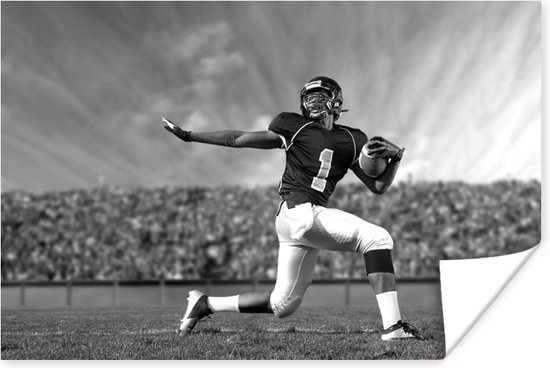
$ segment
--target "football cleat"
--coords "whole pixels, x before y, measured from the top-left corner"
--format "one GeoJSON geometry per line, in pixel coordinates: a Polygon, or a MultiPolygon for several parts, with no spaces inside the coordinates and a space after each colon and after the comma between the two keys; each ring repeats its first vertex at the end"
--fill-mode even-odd
{"type": "Polygon", "coordinates": [[[407,322],[402,322],[401,320],[382,332],[382,340],[386,341],[394,339],[398,339],[415,338],[421,340],[425,340],[425,338],[420,335],[420,330],[416,328],[407,322]]]}
{"type": "Polygon", "coordinates": [[[207,301],[207,295],[197,290],[193,290],[189,292],[187,309],[185,314],[182,320],[178,331],[178,335],[182,334],[186,335],[190,333],[198,322],[205,317],[206,317],[213,313],[208,306],[207,301]]]}

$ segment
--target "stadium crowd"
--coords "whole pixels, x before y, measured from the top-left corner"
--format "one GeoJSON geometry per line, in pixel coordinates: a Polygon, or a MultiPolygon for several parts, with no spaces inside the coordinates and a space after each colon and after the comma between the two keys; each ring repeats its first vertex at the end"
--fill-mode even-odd
{"type": "MultiPolygon", "coordinates": [[[[193,187],[185,188],[126,189],[103,187],[90,190],[51,191],[38,194],[19,191],[2,192],[1,209],[1,273],[2,281],[193,279],[273,279],[276,275],[277,243],[274,221],[279,202],[275,187],[248,188],[231,186],[214,188],[193,187]]],[[[397,277],[438,277],[438,260],[485,257],[508,254],[528,249],[539,243],[541,234],[541,186],[539,181],[521,181],[509,180],[480,185],[457,182],[396,183],[386,194],[380,196],[367,192],[362,185],[339,185],[328,205],[343,209],[384,227],[392,234],[395,243],[394,260],[397,277]]],[[[363,278],[365,274],[362,257],[358,254],[321,252],[315,274],[316,278],[363,278]]]]}

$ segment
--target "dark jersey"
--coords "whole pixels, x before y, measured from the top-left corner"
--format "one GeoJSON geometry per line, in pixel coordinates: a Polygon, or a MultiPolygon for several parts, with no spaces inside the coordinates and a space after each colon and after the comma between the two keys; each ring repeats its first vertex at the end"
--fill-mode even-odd
{"type": "Polygon", "coordinates": [[[296,204],[309,202],[313,204],[325,206],[337,183],[343,178],[347,171],[358,158],[363,145],[367,142],[367,136],[361,130],[335,124],[333,130],[326,130],[320,122],[313,121],[295,113],[281,113],[274,118],[269,127],[270,130],[276,133],[281,137],[286,153],[286,167],[280,183],[279,193],[283,199],[296,204]]]}

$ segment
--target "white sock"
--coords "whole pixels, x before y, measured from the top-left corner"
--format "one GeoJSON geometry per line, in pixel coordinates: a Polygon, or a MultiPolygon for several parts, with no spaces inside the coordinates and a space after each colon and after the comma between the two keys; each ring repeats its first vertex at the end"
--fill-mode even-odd
{"type": "Polygon", "coordinates": [[[376,295],[377,300],[382,319],[383,324],[383,328],[386,329],[398,322],[401,318],[398,301],[397,292],[395,291],[391,291],[382,293],[376,295]]]}
{"type": "Polygon", "coordinates": [[[207,300],[208,305],[212,312],[239,312],[238,302],[239,296],[235,295],[236,296],[218,297],[208,297],[207,300]]]}

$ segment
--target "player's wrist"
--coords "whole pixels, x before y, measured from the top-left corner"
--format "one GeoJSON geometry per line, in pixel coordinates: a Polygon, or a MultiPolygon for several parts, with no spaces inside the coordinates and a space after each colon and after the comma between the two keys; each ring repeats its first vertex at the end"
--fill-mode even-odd
{"type": "Polygon", "coordinates": [[[392,162],[397,162],[401,161],[402,157],[403,157],[403,153],[405,149],[406,148],[400,148],[400,149],[396,151],[394,156],[391,158],[392,162]]]}
{"type": "Polygon", "coordinates": [[[176,134],[182,140],[186,142],[188,142],[192,141],[191,131],[187,131],[185,130],[179,129],[176,134]]]}

